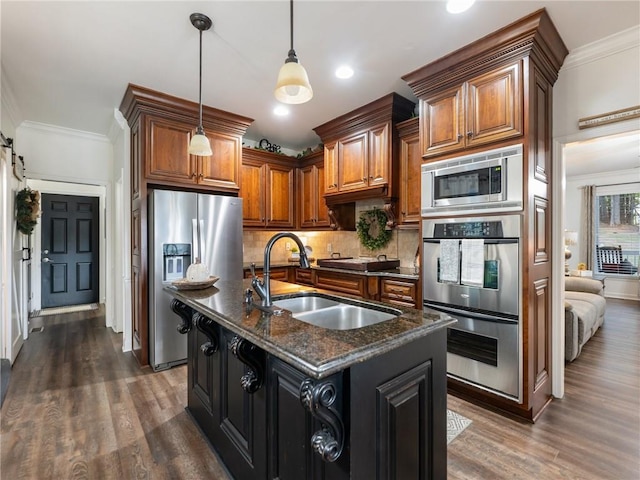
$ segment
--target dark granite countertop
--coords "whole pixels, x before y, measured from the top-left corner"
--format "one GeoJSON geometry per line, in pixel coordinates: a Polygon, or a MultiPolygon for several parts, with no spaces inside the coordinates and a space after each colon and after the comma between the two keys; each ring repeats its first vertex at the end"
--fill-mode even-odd
{"type": "MultiPolygon", "coordinates": [[[[419,280],[419,274],[416,274],[413,268],[403,267],[392,269],[376,271],[365,271],[325,267],[321,267],[316,265],[312,265],[311,268],[319,270],[367,276],[385,276],[403,278],[415,280],[419,280]]],[[[294,267],[299,266],[296,262],[271,262],[271,268],[278,267],[294,267]]],[[[244,270],[249,270],[252,262],[246,262],[242,265],[244,270]]],[[[256,268],[263,268],[262,262],[256,262],[256,268]]]]}
{"type": "MultiPolygon", "coordinates": [[[[242,281],[219,281],[212,287],[202,290],[177,290],[169,285],[164,288],[172,295],[203,314],[213,319],[224,327],[314,378],[320,379],[397,348],[456,321],[445,314],[430,309],[418,310],[372,301],[366,301],[345,295],[339,296],[356,305],[364,303],[369,307],[393,308],[402,312],[397,318],[366,327],[349,330],[333,330],[321,328],[295,319],[286,309],[282,315],[270,315],[243,303],[245,290],[251,286],[249,278],[242,281]]],[[[334,296],[338,295],[309,287],[271,280],[272,297],[282,298],[300,291],[314,291],[334,296]]],[[[260,300],[254,293],[254,299],[260,300]]]]}

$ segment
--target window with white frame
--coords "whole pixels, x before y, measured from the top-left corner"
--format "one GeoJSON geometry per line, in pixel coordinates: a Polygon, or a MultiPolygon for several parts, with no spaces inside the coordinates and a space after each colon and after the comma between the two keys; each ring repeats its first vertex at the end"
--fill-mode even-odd
{"type": "Polygon", "coordinates": [[[597,260],[593,263],[597,272],[603,274],[638,275],[638,271],[640,256],[640,183],[629,183],[617,185],[601,186],[596,188],[596,194],[594,222],[595,255],[597,260]]]}

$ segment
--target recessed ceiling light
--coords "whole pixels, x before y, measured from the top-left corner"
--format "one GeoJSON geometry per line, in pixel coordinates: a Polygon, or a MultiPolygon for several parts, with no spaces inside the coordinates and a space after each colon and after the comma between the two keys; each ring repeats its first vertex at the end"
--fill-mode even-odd
{"type": "Polygon", "coordinates": [[[279,105],[274,108],[273,113],[277,116],[286,116],[289,114],[289,110],[286,106],[282,105],[279,105]]]}
{"type": "Polygon", "coordinates": [[[338,67],[335,72],[336,77],[342,79],[347,79],[352,77],[354,73],[353,69],[347,65],[343,65],[339,67],[338,67]]]}
{"type": "Polygon", "coordinates": [[[469,9],[475,2],[475,0],[448,0],[446,7],[448,12],[454,14],[461,13],[469,9]]]}

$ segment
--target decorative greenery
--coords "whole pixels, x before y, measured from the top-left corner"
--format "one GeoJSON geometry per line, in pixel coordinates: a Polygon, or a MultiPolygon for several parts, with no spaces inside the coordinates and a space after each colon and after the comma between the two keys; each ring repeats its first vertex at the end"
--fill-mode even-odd
{"type": "Polygon", "coordinates": [[[31,190],[27,187],[17,193],[16,198],[16,215],[17,227],[20,232],[27,235],[31,234],[37,222],[37,219],[40,213],[40,192],[31,190]]]}
{"type": "Polygon", "coordinates": [[[387,216],[382,210],[375,208],[372,210],[362,212],[356,226],[357,234],[362,245],[370,250],[377,250],[386,246],[392,238],[392,231],[386,229],[387,216]]]}

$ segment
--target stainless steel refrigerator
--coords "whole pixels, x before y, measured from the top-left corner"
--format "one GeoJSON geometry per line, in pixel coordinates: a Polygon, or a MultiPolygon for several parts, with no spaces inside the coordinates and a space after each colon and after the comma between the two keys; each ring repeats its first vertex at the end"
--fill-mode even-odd
{"type": "Polygon", "coordinates": [[[156,371],[187,362],[187,336],[178,333],[179,318],[170,309],[171,296],[162,288],[176,279],[185,277],[188,266],[198,259],[207,266],[209,273],[223,280],[242,280],[242,198],[160,190],[153,190],[149,197],[149,337],[150,366],[156,371]]]}

